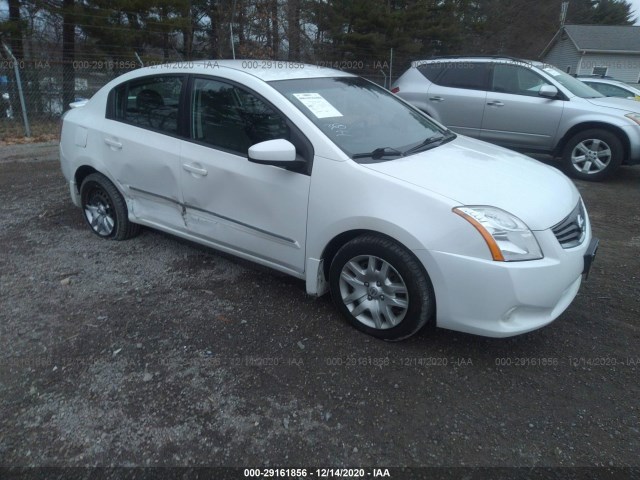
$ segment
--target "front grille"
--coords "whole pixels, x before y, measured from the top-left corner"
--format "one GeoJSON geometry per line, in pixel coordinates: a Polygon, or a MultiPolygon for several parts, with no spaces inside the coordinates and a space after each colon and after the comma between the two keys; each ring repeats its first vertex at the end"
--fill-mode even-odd
{"type": "Polygon", "coordinates": [[[582,201],[579,201],[578,205],[575,208],[566,218],[552,228],[553,233],[559,242],[562,248],[566,249],[578,246],[583,242],[586,234],[586,216],[582,201]]]}

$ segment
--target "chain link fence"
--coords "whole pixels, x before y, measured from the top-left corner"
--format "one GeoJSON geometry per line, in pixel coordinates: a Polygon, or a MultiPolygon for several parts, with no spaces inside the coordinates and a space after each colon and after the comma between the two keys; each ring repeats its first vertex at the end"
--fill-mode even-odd
{"type": "MultiPolygon", "coordinates": [[[[61,115],[67,110],[63,85],[64,73],[72,73],[74,87],[72,97],[67,93],[67,99],[74,101],[91,98],[100,88],[116,77],[141,66],[141,60],[133,55],[129,58],[101,59],[90,58],[74,60],[71,64],[64,64],[58,59],[45,57],[37,60],[14,60],[6,56],[0,59],[0,141],[10,142],[54,140],[59,136],[61,115]]],[[[346,60],[325,59],[306,60],[312,67],[328,67],[347,71],[364,77],[382,86],[389,88],[392,81],[391,74],[396,78],[409,65],[410,59],[397,59],[392,62],[390,58],[373,58],[369,57],[346,60]]],[[[167,63],[181,61],[178,59],[171,59],[167,63]]],[[[163,62],[151,62],[151,64],[159,64],[163,62]]]]}
{"type": "MultiPolygon", "coordinates": [[[[0,128],[0,139],[5,141],[26,136],[46,140],[59,134],[61,116],[68,107],[65,108],[63,81],[65,69],[72,71],[74,85],[72,101],[89,98],[108,82],[126,71],[103,65],[94,65],[90,62],[78,61],[68,66],[59,61],[48,60],[26,61],[2,60],[0,71],[0,92],[2,96],[0,128]]],[[[131,62],[131,69],[135,68],[135,63],[131,62]]]]}

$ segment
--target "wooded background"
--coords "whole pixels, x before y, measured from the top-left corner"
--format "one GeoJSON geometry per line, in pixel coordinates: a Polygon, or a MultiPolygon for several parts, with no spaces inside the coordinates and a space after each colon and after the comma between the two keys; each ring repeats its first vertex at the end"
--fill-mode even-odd
{"type": "MultiPolygon", "coordinates": [[[[273,59],[337,66],[388,85],[390,74],[395,78],[414,60],[440,55],[501,54],[536,60],[559,26],[562,0],[185,0],[5,0],[8,11],[0,22],[0,34],[3,42],[12,51],[20,70],[28,102],[28,110],[36,118],[58,117],[66,105],[78,97],[87,97],[112,77],[142,65],[198,59],[240,58],[273,59]]],[[[565,23],[623,25],[633,24],[630,4],[623,0],[570,0],[565,23]]],[[[3,122],[16,124],[21,117],[12,60],[3,47],[0,53],[0,87],[5,94],[3,122]]]]}

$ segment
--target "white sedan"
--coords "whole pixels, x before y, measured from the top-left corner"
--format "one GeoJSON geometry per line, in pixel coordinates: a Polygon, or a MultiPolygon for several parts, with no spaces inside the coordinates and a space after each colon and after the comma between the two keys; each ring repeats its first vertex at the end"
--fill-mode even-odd
{"type": "Polygon", "coordinates": [[[577,78],[603,95],[609,97],[613,97],[626,98],[634,100],[640,100],[640,89],[621,81],[610,79],[586,77],[588,78],[577,77],[577,78]]]}
{"type": "Polygon", "coordinates": [[[387,341],[407,338],[427,324],[492,337],[507,337],[540,328],[556,319],[572,302],[598,248],[582,200],[573,183],[558,171],[520,154],[455,134],[381,87],[349,73],[295,63],[239,60],[197,62],[145,68],[130,72],[105,85],[90,101],[77,103],[64,117],[59,157],[74,203],[83,210],[88,225],[101,238],[121,240],[135,236],[143,224],[265,265],[304,280],[308,294],[322,295],[330,291],[339,311],[358,329],[387,341]]]}

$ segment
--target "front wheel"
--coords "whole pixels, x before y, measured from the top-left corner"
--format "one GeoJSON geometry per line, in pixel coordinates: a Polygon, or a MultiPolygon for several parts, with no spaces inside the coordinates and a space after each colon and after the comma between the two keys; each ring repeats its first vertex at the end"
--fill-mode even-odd
{"type": "Polygon", "coordinates": [[[599,129],[591,129],[576,134],[568,141],[564,148],[562,157],[566,173],[570,176],[578,179],[590,181],[599,181],[605,179],[618,169],[622,162],[624,154],[624,149],[621,141],[616,135],[608,131],[599,129]]]}
{"type": "Polygon", "coordinates": [[[82,183],[80,190],[82,208],[84,212],[85,219],[94,233],[103,238],[118,240],[124,240],[139,234],[140,226],[129,221],[126,202],[112,182],[103,175],[98,173],[94,173],[87,176],[82,183]]]}
{"type": "Polygon", "coordinates": [[[404,339],[418,332],[432,317],[435,307],[435,298],[429,277],[413,254],[390,239],[374,235],[366,234],[351,240],[338,251],[331,264],[329,278],[332,297],[337,307],[352,325],[358,329],[378,338],[395,341],[404,339]]]}

